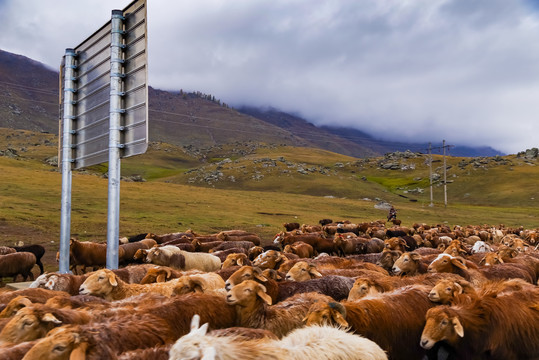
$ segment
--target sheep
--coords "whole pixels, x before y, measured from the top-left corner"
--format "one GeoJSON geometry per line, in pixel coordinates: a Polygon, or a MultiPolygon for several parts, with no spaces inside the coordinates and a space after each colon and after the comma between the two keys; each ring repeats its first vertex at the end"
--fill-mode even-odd
{"type": "Polygon", "coordinates": [[[14,248],[5,246],[0,246],[0,255],[4,255],[13,253],[17,252],[14,248]]]}
{"type": "Polygon", "coordinates": [[[282,272],[288,272],[294,264],[301,261],[305,261],[311,264],[316,264],[319,271],[323,270],[348,269],[356,269],[358,268],[363,269],[367,267],[369,270],[381,271],[387,274],[387,272],[379,267],[371,267],[371,263],[364,261],[364,258],[357,255],[352,255],[345,258],[337,256],[327,256],[311,259],[295,259],[286,261],[280,265],[278,270],[282,272]]]}
{"type": "Polygon", "coordinates": [[[246,280],[255,280],[261,283],[266,287],[266,291],[274,303],[279,302],[292,296],[295,294],[309,292],[316,292],[330,296],[336,300],[341,300],[346,298],[354,282],[354,279],[341,276],[333,276],[329,275],[319,279],[315,279],[299,282],[285,282],[279,283],[272,279],[268,279],[262,275],[262,271],[257,267],[244,266],[231,276],[225,283],[225,289],[229,291],[242,282],[246,280]]]}
{"type": "Polygon", "coordinates": [[[283,226],[287,232],[294,231],[292,230],[300,229],[300,224],[296,222],[291,222],[293,223],[284,223],[283,226]]]}
{"type": "Polygon", "coordinates": [[[199,317],[193,317],[190,333],[179,339],[172,347],[170,351],[170,360],[192,359],[196,358],[228,360],[240,359],[245,360],[263,359],[274,360],[288,359],[295,360],[315,359],[338,360],[380,360],[387,359],[387,356],[381,348],[372,341],[337,328],[326,326],[314,326],[295,330],[280,340],[270,339],[248,339],[235,335],[225,336],[221,335],[207,334],[208,324],[199,327],[199,317]]]}
{"type": "Polygon", "coordinates": [[[143,349],[139,349],[123,352],[117,356],[117,360],[169,360],[169,352],[172,344],[168,344],[164,345],[160,345],[143,349]]]}
{"type": "Polygon", "coordinates": [[[338,233],[334,237],[333,241],[337,250],[340,256],[344,256],[352,254],[361,254],[366,253],[366,244],[368,241],[368,239],[362,238],[356,236],[352,237],[345,237],[338,233]]]}
{"type": "Polygon", "coordinates": [[[248,250],[255,246],[254,242],[249,241],[245,241],[239,240],[237,241],[224,241],[220,244],[214,247],[211,252],[215,252],[225,250],[232,248],[238,248],[243,249],[246,251],[250,251],[248,250]]]}
{"type": "Polygon", "coordinates": [[[405,277],[384,277],[382,276],[377,278],[370,276],[361,276],[355,279],[354,285],[351,289],[348,296],[348,301],[354,301],[369,295],[373,295],[386,292],[389,292],[404,286],[416,284],[434,285],[441,279],[446,278],[456,281],[463,278],[455,274],[444,274],[431,273],[405,277]]]}
{"type": "Polygon", "coordinates": [[[253,246],[260,246],[261,244],[261,239],[258,235],[254,234],[235,235],[224,233],[220,233],[223,235],[217,235],[219,236],[223,236],[221,237],[223,241],[232,242],[245,241],[253,243],[253,246]]]}
{"type": "Polygon", "coordinates": [[[234,253],[227,255],[227,256],[221,267],[223,269],[227,267],[235,266],[240,265],[238,266],[251,265],[251,263],[246,254],[242,253],[234,253]]]}
{"type": "Polygon", "coordinates": [[[15,298],[19,296],[23,296],[27,298],[34,303],[45,303],[49,299],[56,296],[69,296],[69,294],[65,292],[61,291],[54,291],[46,289],[38,288],[27,288],[13,291],[9,291],[0,294],[0,304],[4,305],[7,304],[15,298]]]}
{"type": "Polygon", "coordinates": [[[491,252],[493,251],[491,246],[485,242],[483,241],[476,241],[473,245],[471,252],[472,254],[479,253],[486,253],[491,252]]]}
{"type": "Polygon", "coordinates": [[[252,261],[252,265],[259,267],[262,269],[276,269],[289,259],[292,256],[299,258],[297,255],[288,253],[286,254],[278,251],[272,250],[268,250],[260,255],[252,261]]]}
{"type": "Polygon", "coordinates": [[[316,301],[333,301],[332,297],[316,293],[305,293],[297,294],[286,300],[272,306],[272,299],[266,292],[266,288],[261,284],[252,280],[246,280],[232,288],[229,292],[226,298],[228,304],[235,306],[238,326],[257,328],[263,328],[271,331],[279,337],[282,337],[294,329],[302,326],[302,321],[308,311],[310,304],[316,301]]]}
{"type": "Polygon", "coordinates": [[[10,344],[4,347],[0,347],[0,351],[3,360],[18,360],[22,359],[27,352],[38,342],[36,341],[32,341],[28,342],[24,342],[19,344],[14,345],[10,344]]]}
{"type": "Polygon", "coordinates": [[[259,246],[254,246],[256,247],[253,247],[248,250],[248,254],[247,254],[250,260],[252,261],[261,254],[265,251],[263,247],[259,246]]]}
{"type": "MultiPolygon", "coordinates": [[[[90,242],[81,242],[71,237],[70,242],[70,269],[76,270],[76,266],[81,266],[84,274],[86,267],[104,267],[106,264],[106,258],[107,244],[102,244],[90,242]]],[[[124,251],[119,249],[118,256],[122,259],[124,251]]]]}
{"type": "Polygon", "coordinates": [[[184,272],[165,266],[153,266],[148,269],[145,276],[140,282],[140,284],[146,284],[158,282],[165,282],[169,280],[181,277],[184,273],[184,272]]]}
{"type": "MultiPolygon", "coordinates": [[[[233,247],[225,250],[214,251],[210,251],[210,252],[213,256],[217,256],[221,261],[223,263],[226,259],[228,255],[233,254],[249,254],[247,253],[249,252],[242,248],[233,247]]],[[[247,257],[250,261],[249,257],[247,257]]]]}
{"type": "Polygon", "coordinates": [[[302,241],[312,246],[316,254],[317,253],[326,252],[330,254],[333,254],[337,252],[335,245],[331,239],[327,239],[323,233],[316,233],[298,234],[300,235],[292,234],[286,234],[282,232],[276,235],[276,237],[274,240],[274,244],[284,246],[291,244],[298,241],[302,241]]]}
{"type": "Polygon", "coordinates": [[[163,243],[181,239],[187,239],[184,241],[191,241],[193,237],[193,234],[188,232],[179,232],[175,233],[172,233],[160,235],[158,235],[151,233],[146,234],[146,238],[155,240],[158,244],[163,244],[163,243]]]}
{"type": "Polygon", "coordinates": [[[17,278],[19,274],[23,277],[23,281],[25,281],[29,278],[34,282],[34,274],[32,273],[32,269],[36,263],[36,257],[33,253],[27,252],[18,252],[4,255],[0,255],[0,278],[5,277],[13,277],[13,282],[16,282],[17,278]]]}
{"type": "Polygon", "coordinates": [[[42,245],[38,244],[30,244],[32,245],[14,246],[13,248],[17,252],[29,252],[35,255],[36,259],[36,266],[37,264],[40,270],[40,275],[44,273],[44,269],[41,260],[45,252],[45,248],[42,245]]]}
{"type": "Polygon", "coordinates": [[[314,253],[314,250],[312,246],[302,241],[299,241],[292,244],[286,245],[283,250],[284,253],[292,253],[298,255],[299,258],[309,258],[313,257],[314,253]]]}
{"type": "Polygon", "coordinates": [[[222,289],[224,291],[225,286],[225,282],[218,274],[214,273],[205,273],[199,274],[185,275],[179,278],[175,282],[173,290],[173,294],[179,295],[186,294],[192,292],[198,292],[202,293],[214,290],[218,290],[222,289]]]}
{"type": "Polygon", "coordinates": [[[419,253],[415,252],[404,252],[394,263],[392,269],[392,273],[396,275],[405,275],[410,276],[418,274],[422,274],[427,272],[428,264],[434,259],[430,258],[433,256],[423,258],[419,253]]]}
{"type": "Polygon", "coordinates": [[[366,263],[362,267],[347,269],[337,268],[339,269],[324,269],[318,270],[317,265],[312,263],[310,264],[305,261],[299,261],[286,273],[286,280],[297,281],[304,281],[316,278],[320,278],[327,275],[335,275],[351,277],[364,276],[378,277],[390,275],[383,269],[374,264],[366,263]]]}
{"type": "Polygon", "coordinates": [[[380,257],[376,264],[380,266],[389,272],[391,272],[395,261],[401,256],[403,252],[399,250],[392,250],[384,249],[384,251],[382,252],[380,257]]]}
{"type": "Polygon", "coordinates": [[[18,343],[35,340],[43,337],[53,328],[63,324],[83,324],[88,323],[91,319],[90,314],[79,309],[75,310],[69,309],[59,309],[40,304],[34,304],[22,308],[16,313],[4,327],[0,333],[0,344],[13,343],[18,343]]]}
{"type": "Polygon", "coordinates": [[[434,286],[429,293],[428,298],[432,301],[437,303],[446,304],[452,303],[458,296],[461,299],[466,298],[470,299],[478,296],[476,291],[472,284],[467,281],[463,279],[461,280],[441,279],[434,286]]]}
{"type": "Polygon", "coordinates": [[[208,252],[219,245],[223,243],[223,242],[224,241],[220,240],[209,242],[202,242],[198,239],[194,239],[191,244],[194,248],[196,252],[208,252]]]}
{"type": "Polygon", "coordinates": [[[446,272],[455,273],[461,276],[475,285],[480,285],[490,279],[506,279],[516,277],[521,278],[531,283],[534,283],[534,279],[529,269],[521,268],[517,266],[501,266],[507,264],[478,268],[475,264],[460,257],[454,257],[448,254],[442,254],[429,265],[428,270],[430,272],[446,272]]]}
{"type": "Polygon", "coordinates": [[[0,313],[0,318],[8,318],[10,317],[22,308],[28,306],[32,305],[32,301],[27,297],[23,296],[17,296],[10,301],[0,313]]]}
{"type": "Polygon", "coordinates": [[[119,257],[119,264],[126,264],[134,262],[134,256],[138,249],[149,249],[156,245],[157,245],[156,241],[152,239],[144,239],[137,242],[133,242],[125,244],[120,244],[119,247],[124,251],[118,251],[123,255],[119,257]]]}
{"type": "Polygon", "coordinates": [[[164,320],[147,313],[144,318],[133,319],[129,318],[103,323],[92,323],[84,325],[66,325],[54,329],[45,337],[39,340],[27,353],[23,359],[28,360],[42,359],[44,353],[50,359],[115,359],[117,354],[130,350],[146,348],[169,343],[175,340],[172,333],[164,320]]]}
{"type": "Polygon", "coordinates": [[[83,283],[79,289],[79,293],[83,295],[92,295],[101,297],[109,301],[124,299],[131,296],[149,292],[161,294],[167,296],[171,296],[173,292],[174,280],[172,281],[162,283],[138,284],[130,284],[125,282],[115,275],[114,272],[108,269],[101,269],[91,274],[83,283]]]}
{"type": "Polygon", "coordinates": [[[321,301],[313,304],[304,320],[307,326],[315,324],[334,324],[346,327],[350,326],[354,333],[364,336],[376,343],[387,352],[389,358],[397,360],[420,359],[426,355],[426,351],[419,346],[418,339],[425,324],[424,315],[434,304],[427,298],[428,288],[420,284],[402,288],[392,292],[381,294],[377,297],[365,298],[355,301],[346,301],[339,303],[328,301],[321,301]],[[410,311],[402,311],[406,308],[410,311]]]}
{"type": "Polygon", "coordinates": [[[172,246],[166,246],[164,247],[155,247],[149,250],[146,256],[146,262],[160,265],[169,266],[181,270],[185,270],[196,269],[204,271],[214,271],[220,269],[221,265],[221,262],[219,258],[210,254],[204,253],[192,253],[181,250],[172,246]]]}
{"type": "Polygon", "coordinates": [[[472,302],[450,306],[444,305],[429,309],[426,314],[426,322],[420,340],[420,345],[426,349],[430,349],[437,343],[441,341],[450,346],[458,359],[472,359],[481,358],[514,360],[521,359],[535,359],[539,357],[539,312],[536,304],[539,299],[537,294],[524,296],[524,292],[514,292],[500,296],[489,294],[476,298],[472,302]]]}

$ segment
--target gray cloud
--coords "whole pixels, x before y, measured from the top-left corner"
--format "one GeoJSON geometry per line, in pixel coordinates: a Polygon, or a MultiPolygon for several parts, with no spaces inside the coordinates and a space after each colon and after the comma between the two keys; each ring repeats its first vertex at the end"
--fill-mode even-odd
{"type": "MultiPolygon", "coordinates": [[[[213,0],[185,1],[159,0],[148,3],[150,84],[156,88],[194,90],[210,93],[232,105],[272,106],[297,113],[315,123],[352,126],[385,139],[435,142],[444,139],[453,144],[489,146],[511,154],[538,145],[534,135],[539,129],[535,118],[539,102],[539,48],[536,44],[539,33],[538,3],[530,0],[436,0],[396,1],[388,0],[291,1],[213,0]]],[[[23,1],[0,1],[0,48],[34,58],[56,68],[65,49],[76,45],[108,20],[111,8],[124,8],[130,1],[85,0],[23,1]]]]}

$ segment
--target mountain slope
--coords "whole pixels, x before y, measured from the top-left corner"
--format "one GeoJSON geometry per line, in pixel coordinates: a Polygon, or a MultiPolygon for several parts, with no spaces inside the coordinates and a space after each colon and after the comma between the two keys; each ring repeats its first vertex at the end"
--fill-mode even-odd
{"type": "MultiPolygon", "coordinates": [[[[150,141],[161,141],[176,145],[200,148],[224,144],[252,142],[301,146],[319,148],[349,156],[360,157],[378,156],[395,150],[426,149],[426,144],[407,144],[378,140],[356,129],[323,126],[318,127],[299,117],[273,109],[264,110],[247,107],[241,108],[241,112],[223,104],[213,96],[200,93],[171,92],[149,88],[149,125],[150,141]]],[[[0,50],[0,127],[55,133],[58,133],[58,73],[31,59],[0,50]]],[[[491,156],[501,154],[490,148],[464,148],[452,148],[453,154],[463,156],[491,156]]]]}

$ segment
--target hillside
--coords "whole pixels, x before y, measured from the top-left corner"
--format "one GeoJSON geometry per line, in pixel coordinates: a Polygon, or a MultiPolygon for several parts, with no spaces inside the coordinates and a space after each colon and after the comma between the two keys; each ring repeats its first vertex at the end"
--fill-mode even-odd
{"type": "MultiPolygon", "coordinates": [[[[377,140],[356,129],[324,127],[317,127],[305,119],[273,109],[265,110],[246,107],[236,110],[223,103],[213,95],[198,92],[168,91],[149,88],[149,140],[165,142],[173,145],[194,147],[198,149],[223,144],[252,142],[279,145],[291,145],[317,148],[349,156],[360,157],[379,156],[388,152],[421,149],[426,149],[426,144],[407,144],[377,140]]],[[[28,58],[0,50],[0,127],[55,133],[58,133],[58,73],[28,58]]],[[[500,154],[489,148],[466,148],[459,152],[455,149],[455,155],[470,156],[492,155],[500,154]]]]}

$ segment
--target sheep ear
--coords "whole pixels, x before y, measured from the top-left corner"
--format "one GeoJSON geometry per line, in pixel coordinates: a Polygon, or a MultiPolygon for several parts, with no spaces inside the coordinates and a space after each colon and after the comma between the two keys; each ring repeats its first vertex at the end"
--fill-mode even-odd
{"type": "Polygon", "coordinates": [[[166,282],[166,274],[160,273],[159,273],[156,278],[156,282],[158,283],[162,282],[166,282]]]}
{"type": "Polygon", "coordinates": [[[73,349],[70,355],[69,360],[85,360],[86,358],[86,352],[88,347],[88,343],[84,342],[80,343],[78,346],[73,349]]]}
{"type": "Polygon", "coordinates": [[[452,323],[455,331],[458,336],[463,337],[464,337],[464,330],[458,318],[456,317],[455,316],[452,320],[452,323]]]}
{"type": "Polygon", "coordinates": [[[205,348],[204,348],[201,360],[215,360],[217,359],[217,355],[215,347],[207,347],[205,348]]]}
{"type": "Polygon", "coordinates": [[[310,265],[309,270],[309,272],[312,276],[313,275],[318,278],[320,278],[324,276],[319,272],[318,271],[314,265],[310,265]]]}
{"type": "Polygon", "coordinates": [[[259,285],[257,288],[256,294],[264,301],[269,305],[272,305],[272,300],[270,296],[265,292],[266,290],[266,289],[263,285],[259,284],[259,285]]]}
{"type": "Polygon", "coordinates": [[[457,283],[454,284],[456,288],[453,292],[453,296],[455,296],[463,293],[463,289],[461,285],[457,283]]]}
{"type": "Polygon", "coordinates": [[[198,329],[199,327],[200,320],[200,316],[197,314],[195,314],[192,318],[190,326],[190,332],[192,332],[198,329]]]}
{"type": "Polygon", "coordinates": [[[196,279],[189,279],[189,285],[191,289],[195,292],[202,293],[204,292],[204,288],[203,284],[200,280],[196,279]]]}
{"type": "Polygon", "coordinates": [[[467,268],[462,258],[452,258],[451,261],[452,264],[459,268],[463,269],[467,269],[467,268]]]}
{"type": "Polygon", "coordinates": [[[339,325],[346,328],[347,327],[349,327],[349,325],[347,321],[345,320],[343,316],[339,311],[335,310],[333,311],[332,312],[332,317],[335,322],[339,325]]]}
{"type": "Polygon", "coordinates": [[[240,258],[236,260],[237,264],[237,265],[242,266],[244,266],[244,259],[242,258],[240,258]]]}
{"type": "Polygon", "coordinates": [[[484,265],[486,261],[486,257],[484,257],[480,260],[479,265],[484,265]]]}
{"type": "Polygon", "coordinates": [[[502,265],[504,262],[502,258],[498,256],[498,260],[502,265]]]}
{"type": "Polygon", "coordinates": [[[117,287],[118,283],[114,273],[110,273],[108,277],[110,284],[115,287],[116,285],[117,287]]]}
{"type": "Polygon", "coordinates": [[[262,274],[262,270],[261,269],[257,267],[253,267],[253,273],[254,277],[260,281],[265,282],[267,282],[267,278],[262,274]]]}
{"type": "Polygon", "coordinates": [[[41,321],[46,322],[50,322],[56,324],[61,324],[63,323],[54,316],[54,315],[50,313],[46,313],[41,319],[41,321]]]}
{"type": "Polygon", "coordinates": [[[411,259],[415,261],[420,261],[421,259],[421,255],[415,252],[411,252],[410,255],[411,259]]]}
{"type": "Polygon", "coordinates": [[[164,269],[166,273],[166,275],[165,279],[168,280],[172,277],[172,273],[171,269],[167,268],[165,269],[164,269]]]}
{"type": "Polygon", "coordinates": [[[205,336],[207,332],[209,325],[210,324],[206,323],[203,325],[197,330],[198,336],[205,336]]]}

